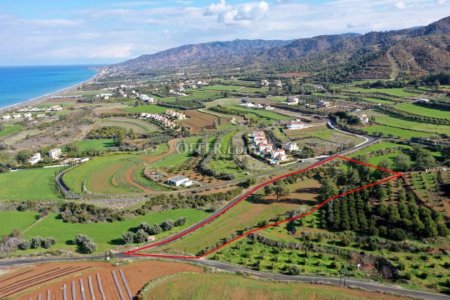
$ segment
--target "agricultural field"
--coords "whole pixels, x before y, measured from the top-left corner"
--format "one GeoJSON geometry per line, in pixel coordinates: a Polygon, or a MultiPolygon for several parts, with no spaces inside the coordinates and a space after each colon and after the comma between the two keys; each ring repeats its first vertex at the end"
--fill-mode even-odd
{"type": "Polygon", "coordinates": [[[213,86],[208,86],[201,88],[204,90],[209,90],[226,91],[239,91],[244,88],[243,86],[229,85],[211,85],[213,86]]]}
{"type": "MultiPolygon", "coordinates": [[[[150,213],[143,216],[130,217],[123,221],[104,222],[81,224],[77,223],[75,224],[63,222],[56,213],[51,213],[24,233],[24,238],[29,239],[36,236],[49,237],[55,237],[57,242],[52,248],[54,250],[62,250],[75,251],[75,245],[71,242],[77,234],[85,234],[94,240],[97,246],[97,252],[102,252],[113,249],[124,247],[121,238],[122,234],[139,226],[141,223],[146,222],[151,225],[160,223],[168,219],[174,220],[180,217],[186,217],[186,224],[161,233],[155,236],[157,240],[173,233],[183,229],[207,217],[208,213],[200,210],[192,209],[176,209],[150,213]]],[[[21,216],[18,211],[15,215],[21,216]]],[[[23,253],[20,250],[17,254],[23,253]]]]}
{"type": "Polygon", "coordinates": [[[446,134],[450,136],[450,126],[444,125],[437,125],[419,122],[410,121],[392,117],[385,115],[376,115],[375,118],[375,122],[379,124],[391,127],[395,127],[408,130],[425,132],[437,134],[446,134]]]}
{"type": "Polygon", "coordinates": [[[45,169],[30,169],[0,174],[0,186],[2,187],[0,190],[0,200],[11,200],[24,201],[28,200],[32,201],[41,200],[56,200],[61,198],[59,192],[57,192],[54,179],[56,175],[62,168],[47,168],[45,169]]]}
{"type": "Polygon", "coordinates": [[[223,215],[204,227],[187,236],[182,239],[156,250],[172,253],[182,253],[196,254],[201,250],[209,246],[213,246],[223,238],[229,238],[238,231],[255,226],[259,223],[265,221],[275,218],[285,216],[287,211],[298,210],[302,207],[306,208],[309,204],[305,204],[305,202],[313,201],[317,195],[315,189],[319,187],[318,182],[312,179],[305,179],[292,186],[292,194],[287,196],[281,197],[278,202],[271,196],[261,198],[251,197],[239,203],[223,215]]]}
{"type": "Polygon", "coordinates": [[[246,116],[251,116],[255,117],[260,121],[265,124],[270,124],[274,121],[287,121],[291,119],[288,116],[277,113],[272,111],[268,111],[263,109],[251,109],[236,105],[231,105],[233,106],[227,106],[227,107],[237,111],[243,112],[246,116]]]}
{"type": "Polygon", "coordinates": [[[348,90],[353,92],[368,93],[381,93],[393,96],[402,97],[413,97],[418,95],[419,94],[409,92],[402,88],[366,88],[352,87],[348,90]]]}
{"type": "Polygon", "coordinates": [[[401,103],[403,104],[396,105],[395,108],[400,110],[414,114],[421,115],[427,117],[436,118],[440,118],[450,120],[450,114],[448,111],[429,108],[413,104],[414,103],[401,103]]]}
{"type": "Polygon", "coordinates": [[[23,212],[13,211],[0,211],[0,236],[8,235],[14,230],[18,230],[22,232],[31,225],[38,220],[39,216],[38,212],[28,211],[23,212]]]}
{"type": "Polygon", "coordinates": [[[137,193],[148,192],[147,187],[135,182],[134,179],[145,164],[156,161],[164,155],[169,150],[166,144],[162,144],[155,149],[148,152],[148,154],[116,154],[97,157],[70,170],[63,176],[63,181],[74,193],[116,194],[137,193]]]}
{"type": "Polygon", "coordinates": [[[203,272],[202,268],[184,263],[153,261],[141,261],[134,263],[124,263],[114,264],[107,262],[82,261],[78,262],[45,263],[16,269],[0,277],[0,298],[23,299],[46,299],[47,295],[52,299],[119,299],[125,296],[134,299],[142,288],[149,282],[179,273],[186,273],[203,272]]]}
{"type": "Polygon", "coordinates": [[[333,130],[325,126],[317,126],[299,130],[292,130],[282,129],[282,132],[278,130],[274,130],[275,136],[277,136],[283,141],[286,139],[282,137],[283,133],[288,139],[296,142],[301,149],[306,146],[312,149],[316,155],[323,154],[327,154],[331,151],[335,151],[339,149],[352,147],[362,142],[362,139],[350,134],[346,134],[339,131],[333,130]]]}
{"type": "MultiPolygon", "coordinates": [[[[4,126],[2,130],[0,130],[0,139],[14,134],[20,131],[23,127],[22,125],[17,124],[15,125],[10,125],[4,126]]],[[[0,128],[2,128],[1,126],[0,128]]]]}
{"type": "Polygon", "coordinates": [[[159,129],[157,126],[149,122],[137,119],[125,118],[119,117],[110,118],[104,119],[97,123],[95,127],[110,127],[114,126],[123,128],[127,130],[132,130],[139,134],[144,133],[148,133],[158,131],[159,129]]]}
{"type": "Polygon", "coordinates": [[[76,142],[75,143],[76,148],[77,147],[79,151],[83,152],[91,150],[108,150],[112,148],[112,147],[116,147],[116,142],[112,139],[85,139],[87,140],[83,140],[76,142]]]}
{"type": "Polygon", "coordinates": [[[405,129],[383,125],[371,125],[373,126],[364,127],[363,130],[369,134],[374,135],[378,135],[380,132],[383,136],[390,137],[394,137],[404,139],[410,139],[414,137],[429,137],[430,133],[405,129]]]}
{"type": "Polygon", "coordinates": [[[213,130],[217,128],[223,127],[229,124],[229,119],[227,118],[218,117],[212,114],[204,113],[197,110],[189,110],[184,112],[188,118],[188,119],[181,121],[180,123],[190,128],[192,133],[198,133],[204,130],[213,130]]]}
{"type": "MultiPolygon", "coordinates": [[[[347,288],[332,286],[324,286],[320,289],[317,285],[298,283],[289,283],[259,280],[232,274],[214,273],[184,273],[164,278],[151,284],[145,289],[146,299],[179,299],[181,298],[192,299],[259,299],[263,300],[274,299],[297,300],[295,299],[314,300],[323,300],[328,299],[345,300],[379,299],[380,295],[376,293],[347,289],[347,288]]],[[[401,298],[388,295],[383,295],[383,299],[392,300],[401,298]]]]}
{"type": "Polygon", "coordinates": [[[168,111],[168,108],[161,106],[155,105],[149,104],[151,105],[142,105],[129,108],[123,108],[122,110],[126,112],[134,114],[143,113],[159,113],[157,114],[164,113],[167,109],[168,111]]]}
{"type": "MultiPolygon", "coordinates": [[[[196,137],[191,137],[193,138],[188,138],[184,139],[182,143],[184,143],[186,147],[182,146],[176,146],[180,148],[180,151],[175,151],[163,159],[154,162],[151,166],[154,168],[171,168],[176,167],[182,164],[187,161],[192,154],[195,147],[198,143],[200,139],[196,137]]],[[[179,145],[180,142],[176,144],[179,145]]]]}

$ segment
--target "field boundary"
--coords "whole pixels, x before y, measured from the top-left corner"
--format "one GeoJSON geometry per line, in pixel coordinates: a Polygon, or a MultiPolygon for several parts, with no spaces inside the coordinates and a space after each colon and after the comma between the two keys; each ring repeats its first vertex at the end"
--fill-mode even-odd
{"type": "Polygon", "coordinates": [[[403,176],[403,173],[397,172],[368,163],[344,156],[338,155],[334,155],[313,164],[305,168],[278,176],[262,183],[252,188],[216,213],[186,230],[160,241],[128,251],[122,253],[129,256],[137,256],[161,258],[182,259],[200,259],[240,239],[258,231],[273,227],[311,215],[325,205],[334,200],[347,195],[378,185],[403,176]],[[372,183],[356,188],[347,191],[337,195],[328,198],[317,204],[309,211],[286,219],[249,230],[219,246],[215,247],[201,255],[192,256],[188,255],[177,255],[153,253],[138,253],[144,250],[167,244],[185,236],[203,227],[227,212],[236,205],[247,198],[255,192],[266,186],[275,182],[293,175],[300,174],[337,159],[340,159],[382,171],[392,175],[372,183]]]}

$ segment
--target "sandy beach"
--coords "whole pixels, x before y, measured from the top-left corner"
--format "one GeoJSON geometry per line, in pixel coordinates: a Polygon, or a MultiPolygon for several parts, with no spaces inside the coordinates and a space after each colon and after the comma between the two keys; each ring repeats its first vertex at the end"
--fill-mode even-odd
{"type": "Polygon", "coordinates": [[[10,105],[5,107],[0,107],[0,113],[4,113],[4,112],[17,110],[18,108],[35,105],[43,103],[51,98],[51,97],[58,96],[64,93],[71,92],[76,92],[78,87],[82,86],[82,85],[91,83],[95,81],[98,75],[98,73],[97,73],[89,79],[85,81],[76,84],[56,91],[39,96],[19,103],[10,105]]]}

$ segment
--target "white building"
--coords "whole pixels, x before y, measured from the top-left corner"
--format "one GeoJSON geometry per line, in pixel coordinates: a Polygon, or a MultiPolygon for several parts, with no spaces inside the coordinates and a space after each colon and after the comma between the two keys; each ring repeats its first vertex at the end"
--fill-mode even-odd
{"type": "Polygon", "coordinates": [[[261,80],[261,85],[262,87],[266,87],[270,85],[268,84],[270,84],[268,80],[264,79],[265,80],[261,80]]]}
{"type": "Polygon", "coordinates": [[[3,120],[10,120],[11,118],[12,117],[8,114],[4,115],[2,117],[3,120]]]}
{"type": "Polygon", "coordinates": [[[15,119],[19,119],[23,116],[20,114],[13,114],[13,118],[15,119]]]}
{"type": "Polygon", "coordinates": [[[145,102],[152,103],[156,102],[155,101],[155,99],[154,98],[149,96],[145,94],[141,94],[139,97],[139,99],[145,102]]]}
{"type": "Polygon", "coordinates": [[[32,165],[34,165],[41,161],[42,157],[41,159],[41,155],[40,153],[36,153],[27,161],[32,165]]]}
{"type": "Polygon", "coordinates": [[[288,142],[284,144],[283,147],[285,150],[290,152],[297,151],[299,149],[297,144],[294,142],[288,142]]]}
{"type": "Polygon", "coordinates": [[[275,86],[280,88],[283,87],[283,83],[279,80],[275,80],[274,83],[275,86]]]}
{"type": "Polygon", "coordinates": [[[271,159],[273,160],[280,161],[284,161],[288,158],[287,157],[286,153],[284,149],[276,149],[278,150],[273,150],[271,153],[271,159]]]}
{"type": "Polygon", "coordinates": [[[61,149],[59,148],[54,148],[56,149],[51,149],[48,154],[50,158],[54,159],[52,160],[57,160],[61,157],[62,153],[61,149]]]}
{"type": "Polygon", "coordinates": [[[290,130],[297,130],[307,128],[307,125],[305,123],[298,121],[293,121],[295,122],[291,122],[286,125],[286,128],[290,130]]]}
{"type": "Polygon", "coordinates": [[[181,186],[188,187],[192,185],[193,183],[188,177],[179,175],[168,179],[167,182],[169,185],[178,186],[176,187],[181,186]]]}
{"type": "Polygon", "coordinates": [[[362,124],[367,124],[369,123],[369,119],[367,115],[365,114],[361,114],[363,115],[358,116],[362,124]]]}
{"type": "Polygon", "coordinates": [[[27,113],[25,113],[23,114],[24,118],[31,118],[32,116],[33,115],[29,112],[27,113]]]}

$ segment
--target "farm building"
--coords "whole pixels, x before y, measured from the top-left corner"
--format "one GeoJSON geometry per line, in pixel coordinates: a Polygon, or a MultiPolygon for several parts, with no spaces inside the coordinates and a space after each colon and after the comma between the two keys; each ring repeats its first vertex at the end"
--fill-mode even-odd
{"type": "Polygon", "coordinates": [[[307,125],[305,123],[298,121],[294,121],[296,122],[291,122],[286,125],[286,128],[290,130],[295,130],[307,128],[307,125]]]}
{"type": "Polygon", "coordinates": [[[178,186],[176,187],[181,186],[188,187],[192,185],[194,183],[188,177],[179,175],[168,179],[167,182],[169,185],[178,186]]]}
{"type": "Polygon", "coordinates": [[[51,149],[48,154],[50,158],[53,158],[51,159],[55,160],[59,159],[62,153],[61,149],[59,148],[54,148],[56,149],[51,149]]]}
{"type": "Polygon", "coordinates": [[[283,145],[283,147],[284,149],[291,152],[293,151],[297,151],[299,149],[297,143],[293,142],[288,142],[283,145]]]}
{"type": "Polygon", "coordinates": [[[40,153],[36,153],[27,161],[32,165],[34,165],[41,161],[41,155],[40,153]]]}

